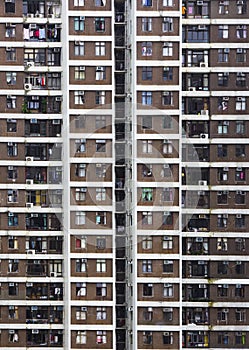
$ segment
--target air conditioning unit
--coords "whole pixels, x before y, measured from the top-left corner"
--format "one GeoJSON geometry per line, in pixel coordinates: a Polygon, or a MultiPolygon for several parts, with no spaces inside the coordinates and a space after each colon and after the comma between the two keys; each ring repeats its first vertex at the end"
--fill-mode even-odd
{"type": "Polygon", "coordinates": [[[48,14],[47,17],[50,18],[54,18],[55,17],[54,14],[48,14]]]}
{"type": "Polygon", "coordinates": [[[131,306],[132,307],[128,307],[128,311],[131,311],[129,312],[133,311],[133,307],[131,306]]]}
{"type": "Polygon", "coordinates": [[[205,30],[206,29],[206,25],[202,24],[200,25],[198,25],[198,30],[205,30]]]}
{"type": "Polygon", "coordinates": [[[208,138],[210,136],[207,134],[202,133],[201,135],[200,133],[200,138],[208,138]]]}
{"type": "Polygon", "coordinates": [[[206,116],[210,115],[209,114],[209,110],[201,110],[201,115],[206,116]]]}
{"type": "Polygon", "coordinates": [[[207,68],[208,67],[208,63],[204,62],[201,62],[200,65],[201,68],[207,68]]]}
{"type": "Polygon", "coordinates": [[[229,97],[223,97],[223,101],[229,101],[229,97]]]}
{"type": "Polygon", "coordinates": [[[29,18],[33,18],[34,16],[34,14],[27,14],[28,19],[29,18]]]}
{"type": "Polygon", "coordinates": [[[26,184],[29,185],[33,185],[33,179],[26,179],[26,184]]]}
{"type": "Polygon", "coordinates": [[[189,86],[188,91],[196,91],[196,88],[194,87],[190,87],[189,86]]]}
{"type": "Polygon", "coordinates": [[[206,186],[207,185],[207,181],[201,180],[199,180],[198,183],[199,186],[206,186]]]}
{"type": "Polygon", "coordinates": [[[87,311],[87,307],[81,307],[81,311],[86,312],[87,311]]]}
{"type": "Polygon", "coordinates": [[[27,204],[26,202],[26,207],[28,208],[32,208],[33,207],[33,203],[28,202],[27,204]]]}
{"type": "Polygon", "coordinates": [[[6,51],[11,51],[12,48],[10,47],[6,47],[6,51]]]}
{"type": "Polygon", "coordinates": [[[238,218],[242,218],[242,215],[241,214],[237,214],[236,217],[236,218],[240,219],[238,218]]]}
{"type": "Polygon", "coordinates": [[[229,171],[229,168],[228,167],[224,167],[223,170],[224,171],[229,171]]]}
{"type": "Polygon", "coordinates": [[[50,272],[50,277],[57,277],[57,273],[55,272],[50,272]]]}
{"type": "Polygon", "coordinates": [[[34,62],[30,62],[30,61],[26,63],[26,66],[27,68],[34,67],[34,62]]]}
{"type": "Polygon", "coordinates": [[[203,5],[203,1],[199,0],[197,2],[198,7],[199,6],[202,6],[203,5]]]}
{"type": "Polygon", "coordinates": [[[26,287],[33,287],[33,283],[31,282],[27,282],[26,285],[26,287]]]}
{"type": "Polygon", "coordinates": [[[26,161],[30,162],[34,160],[34,157],[28,156],[26,157],[26,161]]]}
{"type": "Polygon", "coordinates": [[[32,334],[39,334],[39,329],[32,329],[32,334]]]}
{"type": "Polygon", "coordinates": [[[61,102],[62,101],[62,97],[58,96],[60,97],[55,97],[55,101],[57,102],[61,102]]]}
{"type": "Polygon", "coordinates": [[[28,83],[25,83],[24,85],[24,89],[25,91],[29,91],[32,90],[32,84],[28,83]]]}
{"type": "Polygon", "coordinates": [[[35,250],[29,250],[28,249],[27,254],[35,254],[35,250]]]}
{"type": "Polygon", "coordinates": [[[53,119],[52,122],[53,125],[60,125],[61,124],[61,120],[59,119],[53,119]]]}

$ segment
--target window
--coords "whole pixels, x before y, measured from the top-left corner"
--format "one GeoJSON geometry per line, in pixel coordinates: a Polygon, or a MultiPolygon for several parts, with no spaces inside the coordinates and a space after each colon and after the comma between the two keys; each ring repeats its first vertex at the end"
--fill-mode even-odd
{"type": "Polygon", "coordinates": [[[152,92],[148,91],[143,91],[142,94],[142,104],[145,105],[152,105],[152,92]]]}
{"type": "Polygon", "coordinates": [[[100,224],[101,225],[106,225],[106,212],[96,212],[96,217],[95,219],[96,225],[100,224]]]}
{"type": "Polygon", "coordinates": [[[8,263],[8,273],[15,273],[19,272],[19,260],[15,259],[10,259],[8,263]]]}
{"type": "Polygon", "coordinates": [[[151,201],[153,201],[153,189],[151,188],[142,188],[142,201],[146,202],[151,201]]]}
{"type": "Polygon", "coordinates": [[[235,341],[236,345],[243,345],[243,347],[246,343],[246,333],[244,332],[235,332],[235,341]]]}
{"type": "Polygon", "coordinates": [[[152,248],[153,241],[151,236],[145,236],[144,238],[143,236],[142,243],[142,249],[147,250],[153,249],[152,248]]]}
{"type": "Polygon", "coordinates": [[[79,67],[75,67],[74,70],[74,76],[75,80],[85,80],[85,67],[83,66],[77,66],[79,67]]]}
{"type": "Polygon", "coordinates": [[[173,216],[172,212],[163,212],[162,219],[162,224],[165,225],[172,225],[173,223],[173,216]]]}
{"type": "Polygon", "coordinates": [[[152,5],[152,0],[142,0],[142,5],[146,7],[151,7],[152,5]]]}
{"type": "Polygon", "coordinates": [[[246,174],[244,169],[240,168],[236,168],[235,173],[235,181],[245,181],[245,178],[246,174]]]}
{"type": "MultiPolygon", "coordinates": [[[[229,108],[228,107],[229,97],[219,97],[218,100],[218,110],[225,111],[229,108]]],[[[224,125],[224,122],[219,122],[219,125],[224,125]]],[[[228,124],[230,123],[228,122],[227,122],[228,124]]]]}
{"type": "Polygon", "coordinates": [[[220,297],[227,297],[228,295],[228,285],[226,284],[222,284],[224,285],[218,285],[217,288],[217,296],[220,297]]]}
{"type": "Polygon", "coordinates": [[[8,295],[11,296],[17,296],[18,294],[19,288],[18,283],[8,283],[8,295]]]}
{"type": "Polygon", "coordinates": [[[8,338],[9,342],[10,342],[14,343],[19,341],[19,337],[18,330],[9,330],[8,332],[9,336],[8,338]]]}
{"type": "Polygon", "coordinates": [[[166,273],[173,273],[173,260],[163,260],[163,272],[166,273]]]}
{"type": "Polygon", "coordinates": [[[163,335],[163,344],[164,344],[168,345],[173,344],[173,332],[164,332],[163,335]]]}
{"type": "Polygon", "coordinates": [[[95,0],[95,6],[98,7],[102,7],[106,6],[106,0],[95,0]]]}
{"type": "Polygon", "coordinates": [[[8,249],[18,249],[18,238],[15,236],[9,236],[8,239],[8,249]]]}
{"type": "Polygon", "coordinates": [[[7,202],[10,203],[14,203],[18,202],[18,190],[7,190],[7,202]]]}
{"type": "Polygon", "coordinates": [[[162,118],[162,125],[163,129],[171,129],[172,127],[172,116],[168,115],[164,116],[162,118]]]}
{"type": "Polygon", "coordinates": [[[16,119],[7,119],[7,132],[16,132],[17,130],[17,123],[16,119]]]}
{"type": "Polygon", "coordinates": [[[18,226],[18,214],[9,212],[8,215],[8,226],[10,227],[14,227],[18,226]]]}
{"type": "Polygon", "coordinates": [[[149,284],[145,283],[143,285],[143,296],[153,296],[153,284],[149,284]]]}
{"type": "Polygon", "coordinates": [[[96,91],[95,102],[98,105],[104,105],[105,103],[106,96],[105,91],[96,91]]]}
{"type": "Polygon", "coordinates": [[[228,86],[229,73],[225,72],[226,73],[218,73],[218,86],[228,86]]]}
{"type": "Polygon", "coordinates": [[[86,213],[82,211],[77,211],[75,214],[75,225],[84,225],[86,222],[86,213]]]}
{"type": "Polygon", "coordinates": [[[96,296],[106,296],[107,294],[107,288],[106,283],[97,283],[96,286],[96,296]]]}
{"type": "Polygon", "coordinates": [[[7,1],[5,0],[5,11],[6,15],[8,13],[15,13],[15,0],[9,0],[7,1]]]}
{"type": "Polygon", "coordinates": [[[86,331],[77,331],[76,334],[76,344],[86,344],[87,338],[87,336],[86,331]]]}
{"type": "Polygon", "coordinates": [[[220,251],[227,251],[228,246],[227,245],[227,238],[217,238],[217,250],[220,251]]]}
{"type": "Polygon", "coordinates": [[[239,48],[238,50],[237,48],[236,55],[236,62],[238,63],[242,63],[246,62],[246,55],[247,53],[246,49],[239,48]]]}
{"type": "Polygon", "coordinates": [[[173,0],[162,0],[164,8],[165,7],[173,7],[173,0]]]}
{"type": "Polygon", "coordinates": [[[245,290],[244,286],[240,284],[236,284],[235,287],[235,297],[244,297],[245,295],[245,290]]]}
{"type": "Polygon", "coordinates": [[[173,105],[173,92],[165,91],[162,94],[162,105],[169,106],[173,105]]]}
{"type": "Polygon", "coordinates": [[[86,272],[87,268],[87,260],[85,259],[76,259],[76,272],[86,272]]]}
{"type": "Polygon", "coordinates": [[[220,204],[228,204],[228,196],[229,192],[227,191],[221,191],[217,192],[217,203],[220,204]]]}
{"type": "Polygon", "coordinates": [[[151,345],[152,343],[153,338],[152,337],[152,332],[150,331],[144,331],[143,334],[143,344],[147,345],[151,345]]]}
{"type": "Polygon", "coordinates": [[[227,157],[227,147],[226,143],[225,145],[220,144],[218,145],[217,146],[217,155],[220,159],[221,158],[227,157]]]}
{"type": "Polygon", "coordinates": [[[76,296],[86,296],[86,283],[76,283],[76,296]]]}
{"type": "Polygon", "coordinates": [[[173,292],[173,284],[168,283],[164,283],[163,286],[163,297],[173,297],[174,293],[173,292]]]}
{"type": "Polygon", "coordinates": [[[172,202],[174,198],[174,190],[171,188],[163,188],[161,196],[163,202],[172,202]]]}
{"type": "Polygon", "coordinates": [[[106,54],[106,43],[104,42],[96,42],[95,45],[95,55],[98,56],[105,56],[106,54]]]}
{"type": "Polygon", "coordinates": [[[75,317],[76,315],[76,320],[86,320],[87,318],[87,307],[77,307],[76,310],[75,317]]]}
{"type": "Polygon", "coordinates": [[[96,320],[106,320],[107,316],[106,307],[97,307],[96,310],[96,320]]]}
{"type": "Polygon", "coordinates": [[[104,259],[97,259],[96,264],[96,272],[102,273],[106,272],[106,260],[104,259]]]}
{"type": "Polygon", "coordinates": [[[80,16],[78,17],[74,17],[74,30],[77,31],[84,31],[85,29],[85,18],[84,16],[80,16]]]}
{"type": "Polygon", "coordinates": [[[96,68],[95,75],[95,79],[98,80],[105,80],[106,78],[106,67],[101,66],[97,66],[96,68]]]}
{"type": "Polygon", "coordinates": [[[76,139],[75,142],[75,149],[76,153],[84,153],[86,150],[86,140],[84,139],[76,139]]]}
{"type": "Polygon", "coordinates": [[[218,124],[218,134],[228,134],[229,128],[229,122],[227,121],[219,121],[218,124]]]}
{"type": "Polygon", "coordinates": [[[142,56],[152,56],[152,42],[142,42],[142,56]]]}
{"type": "Polygon", "coordinates": [[[87,189],[83,187],[81,188],[76,188],[75,191],[75,200],[78,201],[85,201],[86,197],[86,193],[87,189]]]}
{"type": "Polygon", "coordinates": [[[16,72],[6,72],[6,81],[8,85],[14,85],[16,84],[16,80],[17,74],[16,72]]]}
{"type": "Polygon", "coordinates": [[[84,1],[86,0],[74,0],[74,5],[75,7],[84,6],[84,1]]]}
{"type": "Polygon", "coordinates": [[[152,272],[152,260],[143,260],[142,263],[142,272],[144,273],[148,273],[152,272]]]}
{"type": "Polygon", "coordinates": [[[96,188],[96,200],[98,201],[102,201],[106,200],[106,189],[104,188],[96,188]]]}
{"type": "Polygon", "coordinates": [[[236,31],[236,35],[238,39],[243,39],[247,38],[247,26],[245,25],[239,25],[241,26],[237,26],[236,31]]]}
{"type": "Polygon", "coordinates": [[[243,14],[247,13],[247,0],[238,0],[237,3],[237,14],[243,14]]]}
{"type": "Polygon", "coordinates": [[[145,32],[151,32],[152,30],[152,18],[150,17],[143,17],[142,20],[142,31],[145,32]]]}
{"type": "Polygon", "coordinates": [[[75,175],[79,177],[85,177],[86,175],[86,164],[78,163],[80,164],[76,164],[75,167],[75,175]]]}
{"type": "Polygon", "coordinates": [[[228,273],[228,261],[219,261],[217,265],[217,273],[220,274],[224,275],[228,273]]]}
{"type": "Polygon", "coordinates": [[[244,274],[245,272],[245,263],[241,261],[236,261],[235,270],[236,274],[244,274]]]}
{"type": "Polygon", "coordinates": [[[164,81],[168,80],[172,80],[173,78],[173,67],[163,67],[163,79],[164,81]]]}
{"type": "Polygon", "coordinates": [[[16,96],[7,95],[6,100],[6,105],[7,109],[15,109],[16,107],[16,96]]]}
{"type": "Polygon", "coordinates": [[[165,32],[173,32],[173,18],[171,17],[163,17],[162,27],[162,31],[165,32]]]}
{"type": "Polygon", "coordinates": [[[105,30],[105,19],[101,17],[96,17],[95,20],[95,31],[98,32],[104,32],[105,30]]]}
{"type": "Polygon", "coordinates": [[[142,152],[145,153],[152,153],[152,141],[150,140],[143,140],[142,143],[142,152]]]}
{"type": "Polygon", "coordinates": [[[228,215],[226,214],[219,214],[217,217],[217,226],[220,228],[225,228],[227,227],[228,219],[228,215]]]}
{"type": "MultiPolygon", "coordinates": [[[[229,343],[229,336],[227,332],[219,332],[218,335],[218,344],[228,345],[229,343]]],[[[222,321],[221,319],[220,321],[222,321]]],[[[219,318],[218,319],[219,321],[219,318]]]]}
{"type": "Polygon", "coordinates": [[[241,72],[238,72],[236,75],[236,85],[240,87],[245,87],[246,85],[246,74],[241,72]]]}
{"type": "Polygon", "coordinates": [[[218,30],[218,37],[221,39],[228,39],[229,33],[229,29],[228,25],[219,25],[218,30]]]}
{"type": "Polygon", "coordinates": [[[152,225],[152,212],[142,212],[142,224],[145,225],[152,225]]]}
{"type": "Polygon", "coordinates": [[[18,319],[19,315],[18,314],[18,306],[9,306],[9,319],[15,320],[13,319],[18,319]]]}
{"type": "Polygon", "coordinates": [[[236,111],[245,111],[246,109],[246,97],[236,97],[236,111]]]}
{"type": "Polygon", "coordinates": [[[106,140],[96,140],[96,152],[106,152],[106,140]]]}
{"type": "Polygon", "coordinates": [[[224,49],[218,49],[218,62],[221,63],[228,63],[229,59],[229,55],[230,49],[228,48],[224,49]]]}
{"type": "Polygon", "coordinates": [[[236,134],[244,134],[245,132],[245,122],[243,121],[236,121],[236,134]]]}
{"type": "Polygon", "coordinates": [[[162,248],[165,249],[169,250],[173,249],[173,237],[171,236],[163,236],[162,243],[162,248]]]}
{"type": "Polygon", "coordinates": [[[245,226],[245,221],[246,223],[245,216],[246,215],[237,214],[235,218],[235,228],[244,228],[245,226]]]}
{"type": "Polygon", "coordinates": [[[75,117],[75,127],[76,129],[85,128],[86,118],[86,116],[84,115],[79,115],[75,117]]]}
{"type": "Polygon", "coordinates": [[[17,167],[13,166],[8,166],[7,173],[7,179],[10,180],[17,179],[18,176],[17,167]]]}
{"type": "Polygon", "coordinates": [[[153,319],[153,310],[150,306],[149,308],[145,308],[143,312],[143,319],[146,321],[152,321],[153,319]]]}
{"type": "Polygon", "coordinates": [[[96,164],[95,168],[95,172],[97,177],[105,177],[106,175],[106,164],[96,164]]]}
{"type": "Polygon", "coordinates": [[[142,129],[152,129],[152,116],[143,116],[142,119],[142,129]]]}
{"type": "Polygon", "coordinates": [[[217,172],[218,176],[218,181],[227,181],[228,179],[228,168],[222,168],[217,170],[219,171],[217,172]]]}
{"type": "Polygon", "coordinates": [[[241,144],[237,144],[236,146],[235,144],[235,153],[236,157],[245,157],[245,145],[241,144]]]}
{"type": "Polygon", "coordinates": [[[229,12],[229,0],[220,0],[219,3],[219,14],[221,15],[228,14],[229,12]]]}
{"type": "Polygon", "coordinates": [[[142,80],[152,80],[152,67],[146,66],[147,67],[142,67],[142,80]]]}
{"type": "Polygon", "coordinates": [[[165,42],[163,45],[163,56],[173,56],[173,43],[171,42],[165,42]]]}
{"type": "Polygon", "coordinates": [[[75,41],[74,46],[74,55],[77,56],[84,56],[85,52],[85,45],[83,41],[75,41]]]}
{"type": "Polygon", "coordinates": [[[98,129],[105,128],[106,126],[106,117],[104,116],[96,116],[95,119],[95,128],[98,129]]]}
{"type": "Polygon", "coordinates": [[[75,248],[78,249],[86,249],[86,237],[82,236],[83,237],[77,237],[75,240],[75,248]]]}
{"type": "Polygon", "coordinates": [[[101,237],[97,237],[96,242],[96,248],[99,249],[105,249],[106,247],[106,239],[101,237]]]}
{"type": "Polygon", "coordinates": [[[77,105],[83,105],[85,102],[85,92],[83,91],[74,91],[74,103],[77,105]]]}
{"type": "Polygon", "coordinates": [[[164,140],[162,146],[162,150],[163,154],[169,154],[173,153],[173,146],[172,142],[168,141],[169,140],[164,140]]]}
{"type": "Polygon", "coordinates": [[[245,322],[246,320],[246,310],[244,309],[239,308],[235,310],[235,315],[236,321],[241,322],[245,322]]]}
{"type": "Polygon", "coordinates": [[[173,319],[173,308],[164,308],[163,311],[163,317],[164,321],[172,321],[173,319]]]}
{"type": "Polygon", "coordinates": [[[245,204],[245,202],[246,192],[242,191],[236,191],[235,198],[235,204],[245,204]]]}

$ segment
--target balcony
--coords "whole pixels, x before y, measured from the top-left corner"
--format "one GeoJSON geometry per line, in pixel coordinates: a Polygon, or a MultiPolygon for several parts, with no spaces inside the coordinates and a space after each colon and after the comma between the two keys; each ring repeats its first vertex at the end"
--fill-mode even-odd
{"type": "Polygon", "coordinates": [[[31,96],[25,97],[24,101],[22,105],[22,113],[57,113],[61,113],[61,104],[62,98],[61,96],[53,97],[45,97],[33,95],[34,96],[31,96]]]}
{"type": "Polygon", "coordinates": [[[49,306],[51,307],[45,306],[30,306],[26,308],[26,323],[29,324],[58,324],[63,322],[63,306],[49,306]]]}
{"type": "Polygon", "coordinates": [[[23,0],[23,15],[28,18],[42,18],[46,17],[51,18],[60,18],[61,14],[61,4],[59,0],[42,0],[38,1],[34,0],[23,0]]]}
{"type": "Polygon", "coordinates": [[[49,330],[33,329],[31,330],[27,330],[26,338],[27,340],[27,346],[31,347],[42,346],[49,347],[62,346],[63,344],[63,337],[62,330],[49,330]]]}
{"type": "Polygon", "coordinates": [[[43,300],[63,300],[63,285],[60,283],[35,283],[27,282],[26,285],[26,299],[43,300]]]}
{"type": "Polygon", "coordinates": [[[183,311],[183,322],[185,325],[190,324],[200,325],[204,325],[209,323],[209,315],[208,308],[184,308],[183,311]]]}
{"type": "Polygon", "coordinates": [[[23,27],[23,38],[25,42],[60,42],[61,38],[60,39],[61,25],[59,24],[37,24],[31,23],[33,24],[24,24],[23,27]]]}
{"type": "Polygon", "coordinates": [[[26,222],[26,230],[46,230],[44,231],[53,230],[57,231],[61,230],[61,219],[58,213],[57,215],[54,214],[49,214],[33,213],[29,213],[31,214],[26,214],[25,218],[26,222]]]}

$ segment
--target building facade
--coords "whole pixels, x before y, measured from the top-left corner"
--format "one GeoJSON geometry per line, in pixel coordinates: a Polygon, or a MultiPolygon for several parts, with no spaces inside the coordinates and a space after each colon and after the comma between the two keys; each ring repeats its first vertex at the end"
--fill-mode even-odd
{"type": "Polygon", "coordinates": [[[246,0],[189,0],[185,1],[169,0],[5,0],[0,3],[0,75],[1,79],[0,110],[0,194],[0,349],[113,349],[117,350],[207,348],[240,349],[249,347],[248,250],[249,239],[248,148],[249,109],[248,102],[249,57],[248,50],[249,7],[246,0]]]}

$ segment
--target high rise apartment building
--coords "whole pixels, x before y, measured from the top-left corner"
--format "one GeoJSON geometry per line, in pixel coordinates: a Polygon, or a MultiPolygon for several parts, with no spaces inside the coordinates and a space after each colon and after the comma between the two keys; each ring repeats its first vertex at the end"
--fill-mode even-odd
{"type": "Polygon", "coordinates": [[[249,5],[246,0],[36,0],[2,0],[0,4],[0,194],[0,349],[96,349],[114,349],[119,350],[204,348],[243,349],[249,347],[249,285],[248,281],[249,213],[249,151],[248,140],[249,118],[248,88],[249,78],[249,5]]]}

